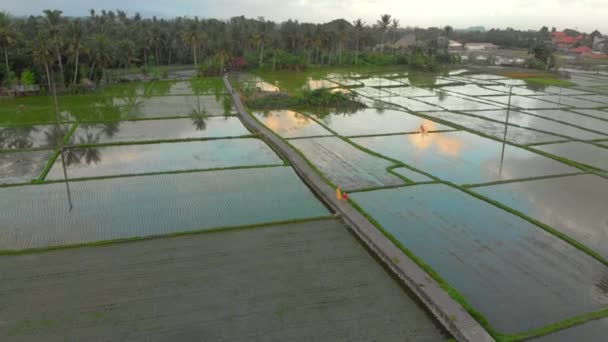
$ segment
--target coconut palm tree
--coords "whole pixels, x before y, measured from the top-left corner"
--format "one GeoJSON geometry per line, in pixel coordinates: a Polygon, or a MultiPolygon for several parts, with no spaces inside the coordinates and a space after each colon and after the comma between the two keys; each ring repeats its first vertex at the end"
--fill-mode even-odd
{"type": "Polygon", "coordinates": [[[8,53],[9,49],[15,42],[15,33],[12,26],[10,17],[8,13],[4,12],[0,12],[0,43],[2,46],[4,51],[4,55],[7,77],[10,71],[8,53]]]}
{"type": "Polygon", "coordinates": [[[359,46],[359,41],[362,33],[365,26],[365,22],[363,22],[360,18],[353,22],[353,23],[355,39],[355,44],[356,48],[355,53],[355,64],[358,64],[359,46]]]}
{"type": "Polygon", "coordinates": [[[201,33],[199,29],[198,19],[195,17],[195,21],[191,22],[189,26],[186,30],[182,32],[182,39],[188,44],[189,44],[192,50],[194,64],[196,69],[198,65],[197,60],[197,51],[202,41],[201,33]]]}
{"type": "Polygon", "coordinates": [[[61,32],[62,28],[61,26],[62,20],[61,16],[63,12],[59,10],[44,10],[43,12],[45,15],[45,26],[54,47],[55,53],[57,57],[58,64],[60,68],[61,76],[63,84],[65,84],[64,70],[62,60],[61,51],[62,39],[61,32]]]}
{"type": "Polygon", "coordinates": [[[31,47],[33,54],[34,60],[43,65],[46,75],[48,90],[49,92],[51,89],[51,81],[50,70],[51,62],[53,54],[51,46],[49,44],[48,33],[45,31],[39,31],[38,34],[37,40],[31,47]]]}
{"type": "Polygon", "coordinates": [[[377,21],[377,24],[381,32],[381,53],[383,56],[384,48],[384,42],[385,34],[391,22],[391,15],[387,14],[381,15],[381,19],[377,21]]]}
{"type": "Polygon", "coordinates": [[[76,85],[78,76],[79,60],[80,54],[82,47],[82,42],[84,38],[84,30],[80,19],[76,19],[69,24],[67,33],[70,40],[69,50],[74,54],[74,71],[73,84],[76,85]]]}
{"type": "Polygon", "coordinates": [[[390,27],[392,32],[393,38],[392,36],[393,44],[393,54],[395,51],[395,44],[394,44],[396,41],[396,34],[399,27],[399,20],[398,20],[394,18],[393,19],[390,27]]]}
{"type": "Polygon", "coordinates": [[[102,79],[105,74],[105,69],[113,57],[111,42],[108,37],[104,34],[96,34],[92,43],[91,53],[92,61],[92,65],[89,78],[92,79],[95,68],[97,67],[101,68],[102,72],[102,79]]]}

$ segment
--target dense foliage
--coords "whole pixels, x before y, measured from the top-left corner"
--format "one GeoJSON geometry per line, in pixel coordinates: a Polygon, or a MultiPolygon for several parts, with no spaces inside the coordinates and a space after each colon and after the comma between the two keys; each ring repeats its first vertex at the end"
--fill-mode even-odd
{"type": "Polygon", "coordinates": [[[0,75],[4,85],[32,80],[29,73],[22,75],[27,69],[33,73],[35,79],[49,89],[53,80],[60,87],[79,89],[83,83],[99,82],[109,79],[106,70],[118,68],[140,72],[155,77],[162,76],[161,65],[194,64],[200,75],[218,75],[229,69],[255,68],[300,70],[311,64],[323,65],[354,64],[410,64],[417,68],[434,68],[437,63],[449,61],[446,44],[437,44],[445,30],[402,29],[398,21],[384,14],[376,24],[368,25],[359,19],[353,23],[340,19],[323,24],[301,23],[289,20],[280,24],[260,18],[235,17],[225,21],[220,20],[179,17],[172,19],[144,18],[138,14],[131,16],[121,10],[96,12],[92,9],[86,18],[65,18],[60,10],[45,10],[41,15],[18,19],[0,11],[0,47],[3,59],[0,75]],[[422,38],[412,48],[397,47],[393,44],[406,34],[414,32],[422,38]]]}

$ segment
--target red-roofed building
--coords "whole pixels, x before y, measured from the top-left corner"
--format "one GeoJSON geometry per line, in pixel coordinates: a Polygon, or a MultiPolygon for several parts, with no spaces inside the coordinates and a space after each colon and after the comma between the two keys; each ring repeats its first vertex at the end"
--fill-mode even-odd
{"type": "Polygon", "coordinates": [[[581,34],[577,36],[573,37],[572,36],[568,36],[565,32],[560,31],[558,32],[553,32],[552,35],[552,40],[553,44],[562,49],[569,49],[576,43],[585,39],[585,36],[581,34]]]}
{"type": "Polygon", "coordinates": [[[592,53],[592,49],[590,47],[586,46],[578,46],[580,47],[570,49],[569,51],[573,53],[584,55],[590,54],[592,53]]]}

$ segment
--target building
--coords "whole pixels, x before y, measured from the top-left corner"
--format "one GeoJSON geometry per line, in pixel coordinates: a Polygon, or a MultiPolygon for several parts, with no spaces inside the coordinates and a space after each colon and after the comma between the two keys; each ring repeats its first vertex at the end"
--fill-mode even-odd
{"type": "Polygon", "coordinates": [[[465,48],[468,51],[494,51],[498,49],[498,46],[492,43],[466,43],[465,48]]]}
{"type": "Polygon", "coordinates": [[[576,48],[571,48],[569,51],[569,52],[581,55],[588,55],[592,53],[592,49],[590,47],[581,45],[582,46],[580,46],[576,48]]]}
{"type": "Polygon", "coordinates": [[[464,46],[462,43],[452,40],[450,40],[448,44],[448,50],[451,51],[460,51],[464,50],[464,46]]]}
{"type": "Polygon", "coordinates": [[[608,51],[606,49],[608,45],[608,37],[603,37],[595,36],[593,42],[593,51],[600,52],[608,51]]]}
{"type": "Polygon", "coordinates": [[[401,50],[402,49],[406,49],[412,46],[416,43],[416,35],[412,33],[408,34],[401,38],[393,44],[388,44],[386,45],[392,48],[401,50]]]}
{"type": "Polygon", "coordinates": [[[570,36],[562,31],[552,32],[552,41],[555,46],[560,49],[565,50],[571,49],[575,44],[585,39],[585,37],[582,33],[577,36],[570,36]]]}

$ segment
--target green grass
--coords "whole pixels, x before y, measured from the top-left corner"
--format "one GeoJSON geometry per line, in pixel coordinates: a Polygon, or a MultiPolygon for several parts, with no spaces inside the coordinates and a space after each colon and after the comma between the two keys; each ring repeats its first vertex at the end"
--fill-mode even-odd
{"type": "Polygon", "coordinates": [[[61,151],[57,148],[45,166],[38,179],[32,182],[32,184],[39,184],[43,182],[47,175],[50,171],[56,160],[59,156],[61,151]]]}
{"type": "Polygon", "coordinates": [[[227,231],[234,231],[282,225],[302,223],[324,220],[332,220],[337,218],[332,215],[321,216],[303,219],[297,219],[246,225],[232,226],[176,232],[168,234],[141,236],[109,240],[104,240],[92,242],[76,244],[62,245],[48,247],[17,250],[0,250],[0,256],[10,256],[34,253],[40,253],[61,250],[86,247],[95,247],[112,245],[120,243],[124,243],[142,241],[163,238],[169,238],[183,236],[215,233],[219,233],[227,231]]]}

